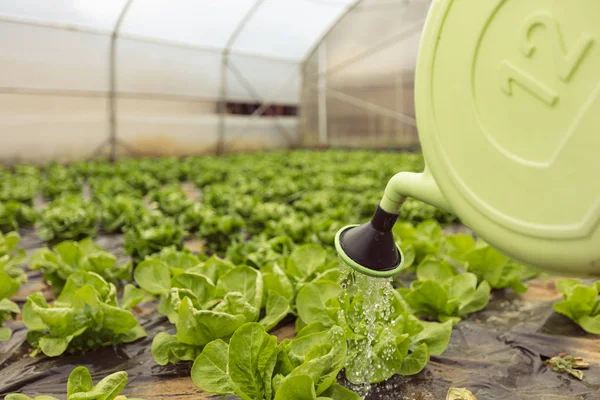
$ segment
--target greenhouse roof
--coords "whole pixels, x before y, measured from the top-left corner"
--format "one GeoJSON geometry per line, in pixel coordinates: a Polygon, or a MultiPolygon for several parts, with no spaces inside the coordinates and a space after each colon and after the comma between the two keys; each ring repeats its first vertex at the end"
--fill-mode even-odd
{"type": "Polygon", "coordinates": [[[0,3],[0,20],[20,22],[36,25],[57,27],[109,35],[116,31],[120,37],[132,40],[201,48],[218,51],[227,50],[234,54],[254,55],[300,62],[315,43],[355,0],[156,0],[44,0],[5,0],[0,3]]]}

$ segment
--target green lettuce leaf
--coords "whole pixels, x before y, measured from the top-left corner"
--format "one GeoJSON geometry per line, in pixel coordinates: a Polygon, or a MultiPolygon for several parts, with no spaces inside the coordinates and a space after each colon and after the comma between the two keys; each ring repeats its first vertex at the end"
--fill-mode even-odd
{"type": "Polygon", "coordinates": [[[565,316],[575,322],[585,331],[592,334],[600,334],[600,300],[598,297],[600,285],[600,280],[588,286],[580,281],[572,279],[561,279],[556,284],[557,288],[563,295],[563,300],[555,303],[553,306],[556,312],[565,316]]]}
{"type": "Polygon", "coordinates": [[[266,307],[266,314],[259,322],[267,331],[273,328],[282,320],[286,317],[291,310],[288,300],[277,293],[273,291],[269,291],[266,307]]]}
{"type": "Polygon", "coordinates": [[[229,345],[220,339],[218,339],[205,346],[201,354],[195,360],[192,367],[191,374],[194,384],[204,391],[217,394],[234,394],[238,390],[232,380],[228,372],[228,367],[229,345]]]}

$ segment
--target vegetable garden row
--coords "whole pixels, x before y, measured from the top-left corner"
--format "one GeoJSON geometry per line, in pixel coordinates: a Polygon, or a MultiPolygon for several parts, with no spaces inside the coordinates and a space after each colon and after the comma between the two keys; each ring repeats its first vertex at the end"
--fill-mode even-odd
{"type": "MultiPolygon", "coordinates": [[[[48,360],[85,354],[90,360],[104,348],[117,349],[147,342],[155,364],[162,369],[146,372],[157,376],[183,370],[191,393],[231,394],[243,399],[358,399],[360,368],[347,342],[366,340],[367,323],[376,325],[369,380],[384,389],[369,396],[404,392],[389,382],[407,385],[410,379],[433,380],[436,368],[470,330],[494,323],[486,314],[507,300],[516,301],[528,290],[528,282],[555,282],[562,296],[548,303],[572,331],[587,338],[600,333],[600,283],[542,277],[535,271],[508,259],[479,239],[475,239],[452,215],[409,198],[393,231],[405,257],[403,273],[394,279],[394,289],[389,294],[393,314],[367,321],[360,318],[365,299],[342,290],[340,266],[332,246],[336,231],[347,224],[363,222],[371,216],[387,180],[398,170],[419,171],[424,167],[420,154],[327,151],[323,152],[297,151],[263,154],[177,159],[135,159],[116,162],[90,161],[40,167],[21,165],[0,170],[0,355],[0,391],[9,400],[25,400],[42,392],[27,393],[28,380],[19,381],[2,374],[26,359],[48,360]],[[102,237],[118,242],[119,252],[109,251],[98,244],[102,237]],[[293,337],[279,338],[273,333],[293,323],[293,337]],[[42,290],[27,293],[27,282],[43,280],[42,290]],[[36,235],[43,246],[21,246],[20,239],[33,242],[36,235]]],[[[72,365],[59,398],[121,400],[129,371],[95,374],[94,362],[87,362],[89,368],[72,365]],[[95,386],[91,376],[101,378],[95,386]]],[[[546,374],[569,373],[575,380],[567,393],[598,393],[594,382],[600,375],[580,372],[589,364],[573,355],[545,354],[551,346],[539,353],[551,369],[546,374]]],[[[468,398],[466,391],[448,390],[450,386],[470,386],[467,379],[445,376],[441,389],[424,388],[429,393],[448,392],[448,398],[468,398]]],[[[578,350],[566,339],[555,348],[578,350]]],[[[486,387],[469,387],[485,397],[486,387]]],[[[124,391],[140,397],[133,386],[124,391]]],[[[494,356],[474,353],[483,360],[494,356]]],[[[485,332],[499,332],[496,325],[485,332]]]]}

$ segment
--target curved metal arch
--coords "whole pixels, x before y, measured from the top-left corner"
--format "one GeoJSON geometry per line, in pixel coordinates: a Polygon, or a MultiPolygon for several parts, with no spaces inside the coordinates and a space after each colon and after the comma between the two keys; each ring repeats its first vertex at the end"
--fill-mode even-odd
{"type": "Polygon", "coordinates": [[[254,4],[242,18],[230,36],[222,52],[221,69],[220,95],[218,113],[219,111],[219,126],[216,151],[217,155],[223,154],[225,142],[226,116],[226,107],[228,95],[227,92],[227,74],[229,67],[229,56],[232,47],[235,42],[248,23],[266,0],[256,0],[254,4]]]}
{"type": "Polygon", "coordinates": [[[114,162],[117,157],[117,149],[119,145],[127,149],[131,154],[135,151],[126,143],[119,140],[117,136],[116,115],[117,109],[116,98],[117,84],[116,79],[117,67],[116,46],[120,28],[134,0],[127,0],[118,16],[110,35],[111,39],[109,53],[109,75],[108,106],[109,130],[108,139],[104,142],[93,152],[93,156],[98,155],[108,145],[110,160],[114,162]]]}

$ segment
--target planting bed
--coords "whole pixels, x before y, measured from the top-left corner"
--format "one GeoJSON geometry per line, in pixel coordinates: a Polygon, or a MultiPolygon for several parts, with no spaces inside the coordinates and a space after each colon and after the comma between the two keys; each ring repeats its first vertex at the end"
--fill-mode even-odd
{"type": "MultiPolygon", "coordinates": [[[[260,272],[265,283],[260,316],[253,317],[280,341],[294,338],[305,323],[324,318],[320,310],[308,312],[296,302],[296,293],[314,285],[337,285],[337,265],[332,243],[337,228],[369,219],[388,177],[399,170],[421,170],[423,161],[419,155],[360,152],[308,152],[304,151],[211,159],[125,161],[115,166],[103,162],[79,163],[68,168],[52,165],[43,170],[22,167],[4,173],[0,194],[0,227],[5,234],[16,229],[21,235],[19,246],[28,254],[24,266],[28,280],[10,297],[22,311],[29,295],[40,294],[51,304],[58,296],[56,283],[50,288],[48,269],[37,270],[34,254],[41,248],[93,236],[96,244],[114,256],[116,267],[132,261],[132,269],[123,273],[98,269],[118,287],[119,301],[127,281],[152,293],[148,282],[161,282],[157,275],[146,281],[140,271],[161,272],[156,265],[157,251],[169,246],[189,249],[208,277],[213,254],[236,266],[245,264],[260,272]],[[284,298],[282,313],[267,305],[268,290],[284,298]],[[291,285],[293,295],[279,285],[278,270],[291,285]],[[82,216],[65,228],[63,222],[80,211],[82,216]],[[82,200],[94,209],[87,215],[82,200]],[[12,199],[14,212],[5,210],[12,199]],[[265,322],[265,315],[274,317],[273,323],[265,322]]],[[[564,298],[555,285],[559,278],[543,276],[503,258],[481,242],[472,248],[471,235],[453,216],[411,199],[394,231],[407,259],[414,261],[394,282],[406,313],[427,321],[448,321],[436,325],[438,338],[429,337],[425,342],[429,347],[427,360],[409,375],[404,367],[384,381],[373,385],[367,399],[444,399],[450,387],[466,387],[480,399],[600,399],[600,342],[552,306],[564,298]],[[420,289],[429,300],[447,295],[450,304],[454,293],[448,289],[449,279],[458,280],[471,274],[480,297],[467,293],[458,297],[456,310],[418,299],[420,289]],[[580,357],[591,364],[581,379],[549,369],[544,362],[561,352],[580,357]],[[442,338],[452,328],[450,340],[442,338]]],[[[67,378],[75,366],[88,367],[95,382],[116,371],[127,371],[130,379],[123,393],[131,397],[150,399],[222,398],[201,390],[190,377],[192,363],[204,346],[183,344],[185,353],[170,352],[169,364],[151,353],[153,341],[159,333],[175,335],[180,329],[167,309],[168,290],[159,289],[130,309],[147,336],[128,343],[102,346],[90,351],[47,356],[42,345],[34,357],[21,314],[3,324],[14,332],[9,340],[0,342],[0,397],[17,392],[30,396],[49,395],[65,399],[67,378]]],[[[591,310],[588,316],[568,315],[589,331],[594,331],[591,310]]],[[[419,342],[413,342],[407,354],[397,356],[397,362],[410,358],[419,342]]],[[[319,395],[337,399],[353,399],[330,391],[319,395]]],[[[348,387],[343,369],[336,380],[348,387]]],[[[175,274],[171,268],[171,289],[177,288],[175,274]]],[[[298,399],[291,391],[279,398],[298,399]]],[[[231,294],[237,283],[223,287],[231,294]]],[[[215,297],[226,304],[225,292],[215,297]]],[[[234,267],[218,264],[217,271],[234,267]]],[[[228,308],[227,312],[235,317],[240,313],[228,308]]],[[[558,286],[569,296],[564,282],[558,286]]],[[[344,325],[333,317],[332,325],[344,325]]]]}

